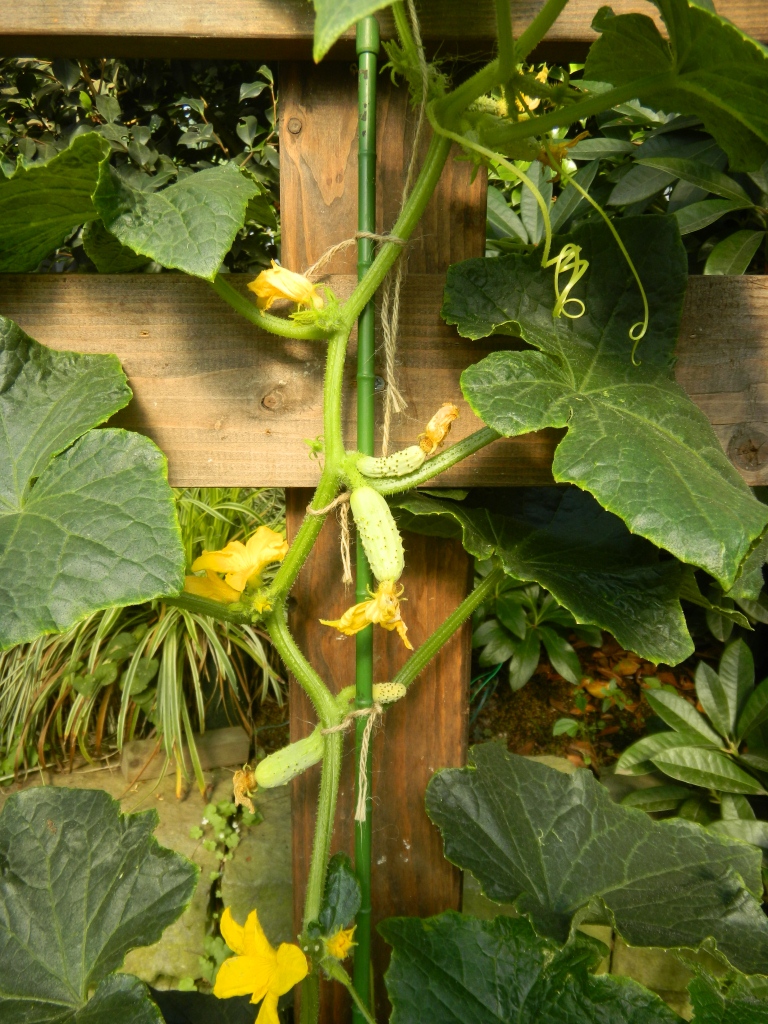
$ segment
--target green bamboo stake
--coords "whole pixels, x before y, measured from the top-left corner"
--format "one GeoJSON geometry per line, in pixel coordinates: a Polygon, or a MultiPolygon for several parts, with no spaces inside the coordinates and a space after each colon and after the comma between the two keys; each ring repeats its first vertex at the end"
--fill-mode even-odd
{"type": "MultiPolygon", "coordinates": [[[[359,143],[358,150],[358,231],[376,232],[375,194],[376,186],[376,83],[379,46],[379,26],[375,17],[369,16],[357,23],[356,45],[358,60],[359,143]]],[[[366,770],[368,778],[366,821],[355,826],[355,867],[361,890],[361,907],[356,920],[353,984],[362,1005],[372,1007],[371,974],[371,763],[369,754],[366,770]]],[[[374,454],[374,389],[375,309],[372,297],[358,318],[357,405],[357,448],[361,453],[374,454]]],[[[369,708],[372,704],[373,668],[373,626],[368,627],[356,635],[356,709],[369,708]]],[[[372,581],[370,569],[358,537],[356,555],[356,601],[365,601],[372,581]]],[[[373,262],[374,242],[361,237],[358,241],[358,280],[362,280],[373,262]]],[[[367,717],[356,719],[355,763],[359,764],[362,739],[367,717]]],[[[353,1024],[364,1024],[365,1019],[358,1006],[352,1005],[353,1024]]]]}

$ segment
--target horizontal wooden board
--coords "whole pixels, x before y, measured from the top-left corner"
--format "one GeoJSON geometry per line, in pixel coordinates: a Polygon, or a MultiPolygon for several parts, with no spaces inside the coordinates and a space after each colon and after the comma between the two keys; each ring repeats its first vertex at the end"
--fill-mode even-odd
{"type": "MultiPolygon", "coordinates": [[[[7,55],[99,55],[159,57],[232,57],[271,60],[311,57],[313,10],[308,0],[154,0],[35,0],[29,4],[7,2],[0,5],[0,53],[7,55]]],[[[446,49],[474,53],[488,48],[494,35],[493,0],[481,0],[469,6],[464,0],[424,0],[419,6],[424,38],[430,43],[445,42],[446,49]]],[[[594,35],[589,25],[600,4],[597,0],[571,0],[547,36],[548,45],[542,53],[563,58],[579,56],[594,35]]],[[[768,42],[768,4],[763,0],[717,0],[718,11],[754,37],[768,42]]],[[[544,0],[511,0],[515,27],[518,33],[540,9],[544,0]]],[[[642,10],[652,14],[653,7],[638,0],[613,0],[615,11],[642,10]]],[[[346,58],[354,55],[353,33],[349,33],[331,55],[346,58]]],[[[385,38],[392,33],[391,17],[385,12],[380,15],[385,38]]]]}
{"type": "MultiPolygon", "coordinates": [[[[168,455],[171,481],[177,485],[251,485],[314,486],[320,470],[304,442],[321,434],[322,344],[283,340],[264,334],[238,316],[202,281],[175,274],[118,276],[0,275],[0,313],[17,321],[32,337],[54,348],[118,354],[136,396],[116,422],[150,435],[168,455]]],[[[678,379],[712,422],[724,448],[750,484],[768,484],[768,277],[691,278],[679,346],[678,379]]],[[[440,401],[457,401],[463,411],[451,437],[456,440],[481,426],[460,397],[460,371],[494,349],[509,347],[509,338],[468,343],[439,317],[443,282],[442,275],[409,275],[404,292],[400,345],[401,385],[410,405],[393,430],[393,447],[411,444],[440,401]]],[[[454,486],[539,484],[551,481],[549,469],[556,432],[546,431],[521,438],[498,441],[445,475],[440,482],[454,486]]],[[[354,438],[354,344],[348,360],[345,406],[349,444],[354,438]]],[[[353,277],[339,275],[328,280],[342,297],[353,287],[353,277]]],[[[231,279],[244,291],[247,277],[231,279]]]]}

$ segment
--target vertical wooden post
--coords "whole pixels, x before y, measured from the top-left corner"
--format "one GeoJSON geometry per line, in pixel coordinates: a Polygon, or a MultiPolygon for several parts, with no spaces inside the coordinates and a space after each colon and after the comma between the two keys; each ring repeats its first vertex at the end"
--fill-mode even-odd
{"type": "MultiPolygon", "coordinates": [[[[435,769],[461,764],[465,760],[467,692],[470,662],[469,633],[466,626],[431,664],[404,701],[389,710],[374,743],[373,780],[374,820],[373,922],[397,914],[428,915],[460,906],[460,876],[443,857],[441,839],[424,812],[424,791],[435,769]]],[[[292,270],[304,270],[330,246],[354,234],[356,222],[356,80],[346,65],[313,66],[297,64],[281,67],[281,204],[284,264],[292,270]]],[[[354,642],[319,624],[318,618],[337,618],[354,600],[354,592],[342,589],[338,524],[329,518],[291,596],[291,622],[297,641],[326,681],[336,690],[354,682],[354,642]]],[[[413,273],[444,273],[451,262],[483,253],[485,230],[485,179],[479,173],[473,183],[471,165],[451,160],[406,258],[413,273]]],[[[458,543],[406,534],[405,616],[414,646],[422,642],[462,600],[471,584],[471,563],[458,543]]],[[[379,232],[390,227],[398,211],[405,166],[411,151],[413,124],[405,92],[391,88],[382,76],[379,103],[379,232]]],[[[300,928],[313,829],[319,771],[313,770],[296,779],[293,786],[293,863],[295,923],[300,928]]],[[[333,848],[353,853],[354,765],[351,734],[345,746],[345,761],[333,848]]],[[[375,680],[389,680],[408,655],[396,635],[375,629],[375,680]]],[[[305,736],[315,723],[311,707],[302,690],[292,682],[290,701],[291,740],[305,736]]],[[[327,1024],[348,1020],[348,999],[340,986],[325,985],[321,995],[321,1019],[327,1024]]],[[[377,1013],[386,1014],[387,1005],[382,976],[389,959],[387,946],[376,935],[373,948],[377,1013]]],[[[296,532],[312,491],[295,489],[287,495],[289,535],[296,532]]],[[[457,396],[434,394],[428,406],[410,407],[406,414],[416,436],[439,403],[457,396]]],[[[353,273],[356,256],[354,245],[329,263],[328,272],[353,273]]],[[[418,360],[418,353],[402,351],[402,361],[418,360]]],[[[355,345],[349,353],[351,382],[355,345]]]]}

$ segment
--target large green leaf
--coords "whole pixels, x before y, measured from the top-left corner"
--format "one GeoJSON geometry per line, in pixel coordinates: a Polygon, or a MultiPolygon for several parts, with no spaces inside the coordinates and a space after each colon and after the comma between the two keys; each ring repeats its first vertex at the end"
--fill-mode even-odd
{"type": "Polygon", "coordinates": [[[110,153],[109,144],[97,133],[89,133],[76,137],[68,148],[41,166],[19,167],[9,180],[0,180],[0,272],[19,272],[34,271],[42,259],[58,247],[76,227],[98,217],[92,197],[96,190],[101,170],[110,153]]]}
{"type": "Polygon", "coordinates": [[[588,905],[594,914],[601,902],[617,930],[631,946],[694,947],[709,938],[740,971],[768,974],[768,921],[757,900],[762,894],[759,850],[716,836],[685,820],[653,821],[644,813],[612,803],[607,790],[585,769],[569,775],[509,752],[493,743],[473,748],[470,767],[437,772],[427,788],[427,812],[442,831],[447,859],[475,875],[489,899],[513,904],[531,920],[539,933],[565,940],[576,918],[588,905]]]}
{"type": "Polygon", "coordinates": [[[392,1024],[552,1024],[677,1024],[682,1020],[653,993],[628,978],[590,974],[601,958],[600,946],[580,936],[563,949],[536,934],[527,920],[502,917],[487,922],[449,912],[430,918],[392,918],[379,925],[379,931],[394,950],[385,979],[393,1009],[392,1024]]]}
{"type": "Polygon", "coordinates": [[[624,750],[619,759],[616,766],[616,774],[637,775],[645,775],[655,771],[655,765],[651,759],[658,753],[681,746],[717,747],[717,744],[710,744],[698,733],[672,730],[650,734],[642,738],[624,750]]]}
{"type": "Polygon", "coordinates": [[[320,61],[339,37],[361,19],[391,5],[394,0],[313,0],[316,13],[315,22],[313,55],[316,62],[320,61]]]}
{"type": "Polygon", "coordinates": [[[152,944],[185,909],[194,891],[198,870],[182,856],[159,846],[152,835],[158,819],[155,810],[128,816],[120,815],[119,804],[102,791],[41,787],[11,795],[0,816],[0,1019],[22,1024],[64,1024],[73,1020],[80,1024],[108,1024],[117,1020],[153,1024],[161,1019],[148,999],[144,987],[132,978],[110,978],[131,948],[152,944]],[[95,996],[88,1002],[89,991],[97,986],[95,996]]]}
{"type": "Polygon", "coordinates": [[[724,979],[722,984],[700,972],[688,986],[690,997],[694,1010],[694,1024],[768,1024],[768,986],[765,978],[752,978],[740,976],[724,979]]]}
{"type": "Polygon", "coordinates": [[[238,231],[243,226],[249,201],[259,193],[259,186],[231,163],[195,173],[159,192],[135,191],[113,171],[103,177],[95,197],[95,203],[107,229],[122,245],[167,267],[210,280],[214,278],[238,231]]]}
{"type": "Polygon", "coordinates": [[[685,0],[654,0],[668,28],[670,41],[664,39],[649,17],[639,14],[614,16],[610,8],[601,8],[594,26],[603,33],[590,49],[584,72],[585,79],[621,87],[637,82],[636,98],[657,109],[698,116],[728,155],[732,170],[757,170],[768,157],[768,109],[765,98],[768,87],[768,55],[762,47],[724,19],[685,0]]]}
{"type": "Polygon", "coordinates": [[[617,220],[616,224],[650,298],[650,325],[639,347],[640,366],[632,365],[629,328],[641,319],[642,309],[637,285],[605,223],[585,224],[569,237],[591,262],[587,274],[571,293],[583,299],[587,311],[578,319],[554,318],[554,274],[541,268],[538,254],[469,260],[449,269],[442,316],[466,337],[477,338],[499,333],[518,335],[541,351],[500,351],[492,354],[462,373],[462,389],[473,410],[491,427],[510,437],[547,427],[569,428],[556,450],[553,465],[555,480],[573,483],[591,492],[604,507],[622,517],[632,531],[675,554],[680,560],[705,568],[728,589],[768,523],[768,509],[757,500],[726,457],[708,420],[673,380],[672,365],[687,277],[687,262],[673,217],[646,217],[617,220]]]}
{"type": "MultiPolygon", "coordinates": [[[[595,624],[610,631],[623,646],[654,662],[678,663],[694,650],[678,598],[681,566],[672,560],[661,561],[650,544],[631,536],[619,518],[606,512],[588,495],[575,488],[561,489],[545,488],[516,491],[514,515],[504,515],[466,502],[438,501],[413,492],[394,501],[401,525],[409,531],[461,536],[464,547],[481,560],[496,555],[509,576],[541,584],[582,623],[595,624]]],[[[477,500],[493,501],[492,496],[483,494],[477,500]]]]}
{"type": "Polygon", "coordinates": [[[0,648],[64,629],[92,611],[115,604],[126,605],[179,591],[183,583],[184,557],[164,456],[150,440],[123,430],[90,430],[128,403],[131,394],[116,358],[52,351],[38,344],[10,320],[0,318],[0,603],[0,648]]]}

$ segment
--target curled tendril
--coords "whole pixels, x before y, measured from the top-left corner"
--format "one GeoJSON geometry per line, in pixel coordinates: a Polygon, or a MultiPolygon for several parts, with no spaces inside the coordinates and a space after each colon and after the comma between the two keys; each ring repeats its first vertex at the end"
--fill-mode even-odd
{"type": "Polygon", "coordinates": [[[555,266],[555,279],[554,284],[556,300],[552,315],[557,318],[563,315],[571,319],[576,319],[584,315],[586,308],[584,303],[581,299],[568,295],[572,289],[586,272],[589,266],[589,262],[581,257],[581,247],[572,243],[567,243],[554,258],[548,261],[545,266],[555,266]],[[560,289],[559,277],[561,273],[565,274],[570,272],[571,276],[564,288],[560,289]],[[569,303],[576,304],[577,312],[569,312],[567,307],[569,303]]]}

